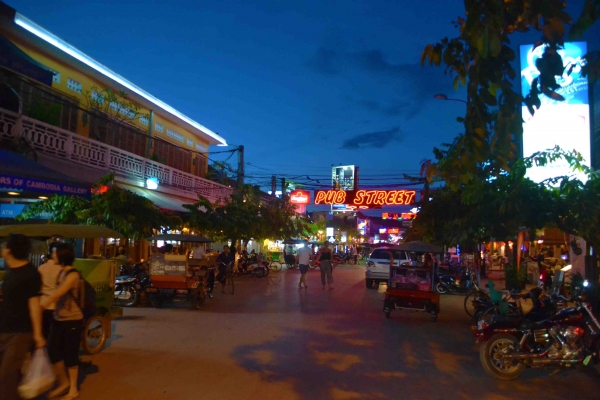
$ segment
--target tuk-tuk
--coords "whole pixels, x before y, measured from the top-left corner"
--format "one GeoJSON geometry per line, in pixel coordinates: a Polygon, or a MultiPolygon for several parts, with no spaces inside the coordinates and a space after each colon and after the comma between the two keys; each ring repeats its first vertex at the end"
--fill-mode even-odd
{"type": "MultiPolygon", "coordinates": [[[[190,303],[193,309],[200,309],[205,302],[207,293],[206,286],[208,271],[216,261],[216,255],[208,255],[202,259],[192,259],[190,249],[186,249],[184,254],[167,254],[158,252],[151,255],[149,264],[150,284],[145,290],[152,305],[157,308],[162,307],[164,301],[179,295],[185,296],[190,303]]],[[[209,243],[213,241],[203,236],[175,234],[164,234],[147,238],[148,241],[172,241],[184,243],[209,243]]]]}
{"type": "MultiPolygon", "coordinates": [[[[107,339],[111,337],[111,326],[113,317],[122,316],[122,307],[113,307],[115,282],[115,267],[113,261],[97,258],[77,258],[72,266],[79,271],[85,280],[95,288],[97,313],[85,321],[81,346],[89,354],[96,354],[102,350],[107,339]]],[[[22,234],[31,238],[42,240],[46,240],[50,238],[73,239],[78,238],[125,238],[120,233],[108,228],[96,226],[52,224],[25,224],[21,225],[10,225],[0,226],[0,238],[9,236],[11,234],[22,234]]],[[[39,261],[44,253],[32,252],[30,257],[34,261],[39,261]]],[[[0,282],[4,277],[4,271],[0,271],[0,282]]]]}
{"type": "MultiPolygon", "coordinates": [[[[390,261],[390,267],[388,283],[384,300],[384,305],[383,310],[387,318],[389,318],[392,310],[403,309],[426,312],[430,314],[432,321],[436,321],[440,310],[440,295],[435,289],[435,263],[425,266],[415,261],[408,262],[398,266],[393,266],[393,257],[390,261]]],[[[415,241],[390,247],[389,251],[404,251],[424,254],[429,253],[442,254],[443,250],[436,246],[423,242],[415,241]]]]}

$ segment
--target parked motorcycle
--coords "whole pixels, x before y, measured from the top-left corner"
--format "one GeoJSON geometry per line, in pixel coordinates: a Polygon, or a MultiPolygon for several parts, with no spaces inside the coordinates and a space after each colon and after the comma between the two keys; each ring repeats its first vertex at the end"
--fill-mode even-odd
{"type": "Polygon", "coordinates": [[[526,318],[496,318],[491,324],[481,323],[476,334],[479,341],[485,342],[480,349],[480,360],[487,373],[499,380],[514,380],[527,368],[566,368],[600,362],[600,323],[595,316],[581,291],[576,291],[571,299],[553,294],[551,300],[554,304],[558,302],[573,302],[574,306],[565,308],[546,317],[542,315],[526,318]]]}
{"type": "Polygon", "coordinates": [[[477,284],[473,271],[463,270],[460,275],[460,279],[457,280],[452,274],[442,274],[437,278],[436,289],[440,294],[453,293],[462,294],[481,290],[477,284]]]}
{"type": "MultiPolygon", "coordinates": [[[[115,299],[119,304],[125,307],[134,307],[138,305],[140,298],[140,294],[150,283],[150,279],[148,275],[145,271],[144,264],[138,263],[133,266],[131,270],[131,274],[117,276],[115,282],[115,289],[114,293],[115,299]]],[[[121,272],[130,272],[126,270],[123,270],[124,266],[121,267],[121,272]]]]}

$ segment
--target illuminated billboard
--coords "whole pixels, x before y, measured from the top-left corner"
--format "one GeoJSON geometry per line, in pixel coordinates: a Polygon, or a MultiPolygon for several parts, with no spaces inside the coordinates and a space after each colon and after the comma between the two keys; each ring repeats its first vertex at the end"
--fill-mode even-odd
{"type": "Polygon", "coordinates": [[[332,188],[338,190],[353,190],[355,181],[355,168],[354,164],[349,166],[334,166],[332,169],[332,188]]]}
{"type": "Polygon", "coordinates": [[[298,190],[300,189],[291,191],[289,195],[290,203],[303,205],[310,204],[310,192],[305,190],[298,190]]]}
{"type": "MultiPolygon", "coordinates": [[[[564,44],[564,49],[557,50],[563,60],[565,71],[557,81],[561,87],[555,91],[564,97],[565,101],[558,101],[540,94],[541,106],[532,117],[525,105],[522,106],[523,128],[523,156],[527,157],[536,152],[546,150],[558,145],[564,150],[575,150],[582,154],[586,164],[590,165],[591,158],[590,141],[590,113],[588,87],[588,78],[581,75],[582,58],[587,52],[587,46],[585,42],[573,42],[564,44]],[[570,75],[566,72],[571,69],[570,75]]],[[[532,82],[540,75],[535,63],[544,54],[545,46],[522,45],[520,49],[521,67],[521,79],[522,95],[526,96],[530,93],[532,82]]],[[[561,160],[544,167],[533,167],[526,172],[528,177],[537,182],[553,177],[573,174],[567,163],[561,160]]]]}
{"type": "Polygon", "coordinates": [[[415,202],[416,191],[412,190],[359,190],[353,191],[331,190],[318,190],[314,192],[314,205],[322,204],[333,205],[346,205],[350,208],[372,208],[375,206],[392,205],[390,206],[401,205],[409,205],[415,202]]]}

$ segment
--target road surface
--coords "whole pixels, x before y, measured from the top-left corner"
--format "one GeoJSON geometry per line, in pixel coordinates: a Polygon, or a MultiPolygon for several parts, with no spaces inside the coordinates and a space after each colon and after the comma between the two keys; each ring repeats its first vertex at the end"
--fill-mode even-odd
{"type": "Polygon", "coordinates": [[[125,309],[124,318],[113,322],[113,337],[101,353],[84,359],[93,361],[93,365],[81,378],[81,399],[111,400],[116,399],[146,400],[229,399],[474,399],[482,400],[535,399],[600,399],[600,374],[594,369],[563,371],[554,375],[548,370],[527,370],[517,381],[497,382],[483,371],[462,303],[462,296],[443,296],[438,322],[431,322],[427,314],[396,310],[388,320],[382,312],[383,285],[377,290],[364,288],[364,267],[340,266],[334,272],[334,291],[321,290],[319,271],[309,271],[307,290],[297,288],[298,270],[286,270],[271,274],[266,278],[242,277],[237,280],[234,296],[218,292],[202,311],[192,311],[183,303],[176,303],[161,309],[145,308],[125,309]]]}

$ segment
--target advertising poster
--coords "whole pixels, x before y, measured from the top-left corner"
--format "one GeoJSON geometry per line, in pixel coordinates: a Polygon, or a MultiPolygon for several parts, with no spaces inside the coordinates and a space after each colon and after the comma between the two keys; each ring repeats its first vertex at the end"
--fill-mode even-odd
{"type": "MultiPolygon", "coordinates": [[[[536,152],[550,149],[558,145],[564,150],[574,150],[581,153],[587,165],[591,163],[590,134],[590,113],[588,83],[588,78],[581,75],[582,68],[582,58],[587,52],[586,42],[565,43],[565,47],[557,52],[562,56],[565,72],[557,80],[561,87],[556,91],[566,99],[562,101],[558,101],[540,94],[541,106],[532,117],[525,105],[522,106],[523,128],[523,154],[526,158],[536,152]],[[566,71],[573,67],[569,75],[566,71]]],[[[527,96],[530,92],[533,81],[540,75],[536,67],[536,61],[544,54],[545,46],[539,46],[534,49],[532,45],[524,45],[520,47],[521,67],[521,79],[522,95],[527,96]]],[[[558,161],[550,165],[543,167],[533,167],[528,171],[527,176],[534,181],[539,182],[552,177],[574,174],[566,163],[562,161],[558,161]]],[[[582,174],[579,179],[585,179],[582,174]]]]}
{"type": "Polygon", "coordinates": [[[349,166],[334,166],[332,169],[332,186],[334,190],[354,190],[355,165],[351,165],[349,166]]]}

